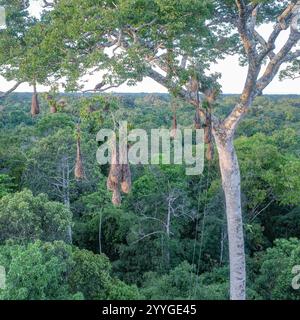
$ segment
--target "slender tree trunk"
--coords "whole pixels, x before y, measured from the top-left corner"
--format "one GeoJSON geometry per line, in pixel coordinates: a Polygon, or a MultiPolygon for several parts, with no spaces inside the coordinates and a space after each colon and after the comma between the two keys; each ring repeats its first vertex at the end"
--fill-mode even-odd
{"type": "Polygon", "coordinates": [[[220,254],[219,265],[221,266],[223,262],[224,246],[224,231],[223,226],[221,232],[220,248],[220,254]]]}
{"type": "MultiPolygon", "coordinates": [[[[70,209],[70,192],[69,187],[70,179],[69,174],[70,176],[70,171],[68,159],[69,158],[65,157],[63,158],[62,171],[62,177],[63,191],[64,203],[67,208],[70,209]]],[[[67,228],[67,235],[68,241],[71,245],[72,243],[72,227],[70,223],[67,228]]]]}
{"type": "Polygon", "coordinates": [[[243,226],[241,204],[240,170],[236,153],[233,143],[233,135],[227,136],[222,135],[214,131],[214,135],[219,156],[219,163],[221,172],[223,188],[225,195],[229,248],[230,276],[230,298],[233,300],[245,300],[246,296],[245,290],[246,284],[245,256],[243,226]]]}
{"type": "Polygon", "coordinates": [[[166,221],[166,231],[167,239],[166,254],[166,258],[167,266],[169,269],[170,265],[170,236],[171,218],[171,207],[170,202],[169,200],[168,207],[168,211],[166,221]]]}
{"type": "Polygon", "coordinates": [[[98,235],[99,247],[99,253],[102,254],[102,208],[99,216],[99,231],[98,235]]]}

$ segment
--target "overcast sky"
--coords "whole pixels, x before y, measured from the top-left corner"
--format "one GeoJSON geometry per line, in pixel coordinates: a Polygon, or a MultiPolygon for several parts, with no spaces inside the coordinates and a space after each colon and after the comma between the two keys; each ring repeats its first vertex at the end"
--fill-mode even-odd
{"type": "MultiPolygon", "coordinates": [[[[212,71],[216,71],[221,73],[222,77],[220,81],[224,93],[240,93],[242,89],[246,74],[246,68],[239,67],[237,55],[227,58],[216,65],[212,67],[212,71]]],[[[280,82],[277,77],[265,91],[266,94],[300,94],[300,79],[294,80],[287,80],[280,82]]],[[[136,86],[130,87],[125,85],[113,90],[117,92],[167,92],[164,88],[152,80],[148,78],[136,86]]],[[[86,79],[86,89],[92,89],[98,83],[101,75],[97,74],[86,79]]],[[[32,0],[31,9],[32,14],[37,15],[41,9],[40,0],[32,0]]],[[[0,91],[4,91],[8,89],[12,86],[12,82],[8,83],[4,79],[0,77],[0,91]]],[[[272,30],[271,26],[263,26],[260,31],[266,39],[272,30]]],[[[30,87],[25,84],[19,87],[17,91],[31,91],[30,87]]],[[[283,43],[286,38],[286,32],[278,40],[277,44],[279,45],[283,43]]],[[[47,90],[47,88],[40,86],[39,91],[47,90]]]]}

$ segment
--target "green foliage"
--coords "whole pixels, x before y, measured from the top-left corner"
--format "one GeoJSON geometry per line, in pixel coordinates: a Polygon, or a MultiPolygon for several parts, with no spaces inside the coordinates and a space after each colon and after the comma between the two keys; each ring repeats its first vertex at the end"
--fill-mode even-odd
{"type": "Polygon", "coordinates": [[[72,247],[62,242],[44,243],[38,241],[26,246],[20,246],[8,244],[4,246],[0,246],[0,263],[7,269],[7,275],[6,288],[0,291],[0,298],[12,300],[55,300],[68,299],[72,300],[85,299],[111,299],[115,298],[126,299],[132,299],[140,297],[135,287],[130,287],[110,276],[110,265],[108,259],[104,256],[94,254],[85,250],[80,250],[72,247]]]}
{"type": "Polygon", "coordinates": [[[6,195],[10,193],[14,190],[16,186],[13,182],[13,179],[9,176],[5,174],[0,174],[0,198],[1,198],[6,195]]]}
{"type": "MultiPolygon", "coordinates": [[[[206,50],[196,50],[202,46],[211,45],[214,41],[214,37],[210,34],[205,26],[205,21],[213,11],[213,1],[209,0],[202,1],[188,0],[175,1],[171,0],[165,1],[158,0],[152,1],[140,0],[100,1],[84,0],[77,1],[63,0],[57,3],[53,10],[44,13],[40,21],[32,26],[24,36],[31,45],[30,49],[27,48],[26,53],[29,62],[21,65],[22,74],[34,74],[38,81],[42,82],[66,78],[65,88],[72,90],[81,86],[77,81],[83,74],[87,74],[91,69],[104,70],[104,79],[106,84],[117,85],[125,82],[129,85],[134,85],[137,81],[141,81],[148,73],[150,65],[146,58],[151,54],[151,48],[162,47],[170,49],[169,64],[176,70],[176,59],[180,51],[184,51],[193,56],[201,56],[204,65],[209,58],[206,50]],[[103,49],[111,40],[109,35],[127,28],[129,26],[138,32],[140,37],[147,40],[149,47],[142,46],[128,31],[126,38],[129,44],[126,51],[121,54],[116,54],[112,58],[103,49]]],[[[181,73],[177,83],[186,82],[187,76],[186,71],[181,73]]]]}
{"type": "Polygon", "coordinates": [[[112,279],[110,275],[111,268],[109,260],[104,256],[100,255],[96,255],[86,250],[80,250],[76,248],[73,251],[73,256],[74,266],[68,280],[72,292],[80,291],[85,298],[91,300],[116,299],[120,300],[125,299],[133,299],[139,297],[137,288],[128,286],[116,279],[112,279]]]}
{"type": "Polygon", "coordinates": [[[160,277],[154,273],[149,273],[145,275],[144,287],[141,292],[145,295],[147,299],[152,299],[157,300],[161,299],[174,300],[188,299],[209,300],[223,300],[228,299],[228,285],[224,279],[226,276],[220,280],[220,277],[218,280],[214,279],[214,282],[210,281],[204,276],[197,276],[194,272],[194,268],[186,262],[183,262],[169,273],[160,277]]]}
{"type": "Polygon", "coordinates": [[[49,201],[47,195],[43,194],[34,197],[31,191],[26,190],[24,191],[4,196],[0,199],[0,243],[2,243],[6,240],[11,239],[19,243],[24,243],[38,239],[47,241],[58,240],[62,240],[66,239],[67,232],[67,228],[71,223],[71,212],[62,204],[55,202],[49,201]]]}
{"type": "Polygon", "coordinates": [[[299,264],[300,260],[300,240],[293,238],[289,240],[285,239],[275,240],[274,247],[267,249],[266,253],[260,254],[257,258],[260,265],[260,273],[256,280],[255,285],[257,289],[261,294],[264,299],[277,300],[299,300],[300,296],[300,291],[292,288],[292,280],[296,275],[292,273],[293,268],[299,264]]]}
{"type": "Polygon", "coordinates": [[[71,254],[71,247],[67,247],[63,242],[56,242],[52,244],[49,243],[43,244],[39,241],[24,247],[13,245],[0,246],[0,260],[6,259],[5,263],[2,262],[7,271],[6,289],[1,292],[1,299],[24,300],[55,299],[73,299],[72,295],[68,291],[68,287],[65,281],[65,276],[69,271],[72,263],[71,254]]]}
{"type": "MultiPolygon", "coordinates": [[[[29,117],[30,97],[24,94],[4,101],[0,108],[0,261],[7,269],[8,287],[0,293],[2,299],[131,299],[145,297],[151,299],[228,299],[228,245],[224,212],[225,205],[216,158],[200,177],[187,177],[183,166],[140,166],[133,169],[133,186],[131,194],[123,197],[123,205],[118,208],[112,207],[105,183],[109,166],[98,167],[95,157],[97,146],[95,135],[100,128],[115,128],[118,121],[127,120],[131,127],[141,127],[147,130],[156,127],[171,128],[170,96],[73,94],[63,94],[68,101],[65,107],[60,106],[56,114],[49,114],[49,100],[41,102],[41,116],[29,117]],[[76,159],[76,126],[80,122],[81,151],[86,179],[76,181],[73,173],[76,159]],[[72,225],[74,247],[54,240],[65,240],[72,225]],[[143,289],[141,296],[135,284],[143,289]],[[130,287],[119,279],[135,285],[130,287]]],[[[29,1],[0,0],[0,5],[6,8],[7,28],[0,31],[0,75],[9,80],[50,85],[54,100],[58,99],[58,81],[67,92],[83,89],[82,76],[102,71],[101,87],[127,85],[132,86],[149,75],[159,81],[174,97],[189,86],[190,77],[200,80],[202,93],[213,86],[219,93],[218,74],[208,76],[211,64],[231,54],[239,53],[241,64],[247,63],[234,20],[237,16],[236,0],[56,0],[52,9],[44,11],[38,20],[29,16],[29,1]],[[154,63],[166,72],[166,79],[155,73],[154,63]],[[181,68],[182,57],[187,57],[187,68],[181,68]]],[[[292,265],[298,263],[299,240],[277,240],[271,248],[274,239],[299,235],[300,178],[299,98],[258,97],[238,133],[236,143],[241,168],[247,254],[251,269],[249,297],[255,299],[297,299],[299,294],[288,287],[292,265]]],[[[244,0],[245,5],[261,4],[256,19],[259,26],[274,20],[290,1],[244,0]]],[[[192,128],[194,108],[179,102],[177,111],[179,127],[192,128]]],[[[238,97],[228,96],[219,99],[214,111],[223,119],[238,97]]],[[[294,60],[281,74],[281,78],[299,77],[299,60],[294,60]]]]}
{"type": "MultiPolygon", "coordinates": [[[[248,194],[248,199],[247,203],[250,208],[254,208],[272,197],[282,204],[298,205],[300,200],[297,195],[300,191],[300,180],[295,173],[300,167],[300,162],[297,157],[290,155],[284,155],[280,149],[285,143],[283,139],[278,139],[278,133],[271,137],[261,134],[256,134],[250,138],[242,137],[236,141],[236,145],[240,158],[241,168],[243,179],[244,189],[248,194]]],[[[289,140],[288,144],[293,144],[291,132],[286,132],[285,137],[289,140]]]]}
{"type": "Polygon", "coordinates": [[[288,213],[280,212],[282,213],[273,217],[272,218],[271,223],[273,226],[273,237],[283,238],[292,237],[298,237],[300,233],[300,207],[297,207],[292,210],[287,212],[288,213]]]}

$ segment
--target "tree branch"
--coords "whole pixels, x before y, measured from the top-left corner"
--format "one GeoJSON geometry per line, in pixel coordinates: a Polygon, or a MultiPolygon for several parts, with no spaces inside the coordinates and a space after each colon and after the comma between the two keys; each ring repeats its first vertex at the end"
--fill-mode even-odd
{"type": "Polygon", "coordinates": [[[0,94],[0,99],[4,99],[5,98],[19,87],[23,82],[20,81],[18,82],[11,88],[7,91],[3,93],[0,94]]]}
{"type": "Polygon", "coordinates": [[[281,49],[268,64],[264,73],[260,79],[258,81],[256,87],[258,95],[259,94],[261,94],[263,90],[267,87],[274,78],[278,72],[281,66],[286,60],[290,52],[294,46],[300,39],[300,33],[291,30],[290,36],[284,45],[281,49]]]}
{"type": "Polygon", "coordinates": [[[243,0],[236,0],[236,4],[238,8],[239,17],[238,20],[238,25],[237,23],[239,33],[250,64],[256,65],[258,55],[256,49],[253,33],[256,21],[257,10],[257,6],[252,6],[251,9],[246,6],[243,0]],[[250,17],[252,18],[250,24],[247,23],[250,17]]]}
{"type": "Polygon", "coordinates": [[[278,22],[276,24],[265,46],[265,48],[261,53],[259,57],[260,62],[261,61],[272,52],[275,48],[275,43],[278,38],[278,37],[282,31],[287,29],[289,26],[288,21],[289,21],[291,17],[296,4],[292,3],[287,6],[287,7],[277,19],[278,22]]]}
{"type": "Polygon", "coordinates": [[[89,89],[82,91],[82,93],[95,92],[104,92],[108,90],[113,88],[117,88],[124,84],[126,82],[124,81],[121,83],[113,85],[109,85],[109,86],[105,88],[101,87],[106,84],[101,85],[101,83],[97,84],[94,89],[89,89]]]}
{"type": "MultiPolygon", "coordinates": [[[[261,94],[274,78],[278,72],[282,64],[286,61],[287,57],[293,58],[293,55],[289,56],[289,54],[294,46],[300,39],[300,34],[291,21],[297,18],[297,10],[300,5],[300,1],[293,1],[279,17],[274,29],[267,42],[260,35],[255,29],[255,26],[246,23],[250,16],[244,1],[236,0],[239,12],[238,29],[246,52],[248,57],[248,72],[244,88],[239,102],[234,108],[228,117],[224,120],[223,124],[229,134],[233,134],[239,122],[248,110],[256,96],[261,94]],[[272,52],[275,47],[275,41],[282,30],[287,29],[287,23],[288,21],[291,28],[290,36],[280,51],[276,54],[272,52]],[[261,78],[258,79],[261,68],[262,68],[263,60],[267,55],[270,59],[270,60],[261,78]],[[255,41],[252,40],[254,39],[264,47],[263,51],[258,55],[255,41]]],[[[253,20],[253,10],[251,13],[253,20]]],[[[293,54],[297,56],[298,52],[293,54]]]]}

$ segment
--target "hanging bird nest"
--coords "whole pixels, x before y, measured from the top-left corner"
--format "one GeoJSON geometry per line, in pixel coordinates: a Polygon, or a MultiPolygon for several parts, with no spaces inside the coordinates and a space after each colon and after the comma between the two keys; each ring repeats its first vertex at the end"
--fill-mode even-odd
{"type": "Polygon", "coordinates": [[[195,112],[194,123],[195,129],[201,129],[202,126],[201,123],[200,111],[198,107],[195,112]]]}
{"type": "Polygon", "coordinates": [[[207,145],[206,154],[206,158],[210,163],[213,160],[214,156],[214,146],[212,142],[211,142],[207,145]]]}
{"type": "Polygon", "coordinates": [[[39,114],[40,112],[39,104],[38,99],[38,98],[37,94],[33,94],[32,98],[31,111],[31,115],[34,116],[39,114]]]}
{"type": "Polygon", "coordinates": [[[118,152],[116,144],[115,143],[113,147],[112,145],[111,154],[111,162],[110,171],[109,173],[107,185],[109,190],[113,191],[115,186],[118,186],[120,182],[121,178],[121,168],[119,162],[119,152],[118,152]]]}
{"type": "Polygon", "coordinates": [[[116,143],[112,143],[111,150],[111,164],[109,174],[107,181],[107,186],[108,190],[113,192],[112,198],[112,202],[115,206],[119,206],[121,203],[120,185],[121,177],[121,167],[119,163],[119,154],[116,143]]]}
{"type": "Polygon", "coordinates": [[[113,142],[111,152],[112,156],[110,169],[107,181],[107,189],[113,192],[112,199],[112,203],[117,206],[121,204],[121,192],[128,194],[131,190],[131,184],[132,186],[131,178],[131,174],[130,167],[128,163],[128,153],[127,156],[127,163],[120,164],[120,154],[117,147],[116,143],[113,142]]]}
{"type": "Polygon", "coordinates": [[[57,107],[56,102],[54,98],[51,94],[48,94],[47,96],[47,100],[50,106],[50,113],[52,113],[52,114],[57,112],[57,107]]]}
{"type": "Polygon", "coordinates": [[[199,88],[199,83],[198,79],[194,76],[195,77],[191,77],[190,81],[189,86],[190,91],[194,93],[198,92],[199,88]]]}
{"type": "Polygon", "coordinates": [[[131,172],[129,164],[123,164],[122,167],[122,173],[121,188],[122,192],[127,194],[130,193],[131,189],[132,182],[131,177],[131,172]]]}
{"type": "Polygon", "coordinates": [[[113,205],[118,206],[122,205],[121,204],[121,194],[119,188],[120,187],[116,188],[115,188],[113,192],[112,201],[113,205]]]}
{"type": "Polygon", "coordinates": [[[78,126],[77,133],[77,151],[75,167],[74,173],[77,180],[81,180],[85,178],[85,175],[83,163],[81,151],[80,134],[80,130],[78,126]]]}
{"type": "Polygon", "coordinates": [[[178,126],[177,123],[177,116],[176,111],[177,107],[177,103],[175,99],[175,97],[174,97],[172,102],[173,114],[172,128],[170,134],[171,139],[175,139],[177,131],[178,126]]]}
{"type": "Polygon", "coordinates": [[[206,123],[204,130],[204,140],[205,144],[209,144],[211,141],[211,129],[209,125],[208,127],[206,123]]]}
{"type": "Polygon", "coordinates": [[[107,186],[108,190],[112,191],[119,185],[121,178],[121,169],[119,164],[111,164],[109,174],[107,181],[107,186]]]}
{"type": "Polygon", "coordinates": [[[130,193],[131,189],[132,182],[131,179],[131,172],[128,157],[128,151],[129,149],[128,144],[126,147],[121,149],[121,153],[123,161],[124,160],[126,160],[125,163],[122,163],[121,168],[121,188],[122,192],[126,194],[130,193]]]}
{"type": "Polygon", "coordinates": [[[37,90],[36,86],[36,82],[34,82],[33,85],[33,93],[32,98],[31,111],[31,115],[34,116],[39,114],[40,113],[40,109],[39,104],[37,90]]]}
{"type": "Polygon", "coordinates": [[[34,84],[34,91],[32,97],[31,111],[31,115],[34,116],[38,115],[40,113],[40,109],[39,105],[38,96],[36,89],[36,84],[34,84]]]}
{"type": "Polygon", "coordinates": [[[50,109],[50,113],[52,114],[57,113],[57,110],[56,103],[52,103],[54,104],[51,104],[50,109]]]}
{"type": "Polygon", "coordinates": [[[170,136],[173,140],[176,136],[177,130],[177,120],[176,113],[174,113],[173,118],[173,123],[172,128],[170,134],[170,136]]]}

